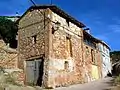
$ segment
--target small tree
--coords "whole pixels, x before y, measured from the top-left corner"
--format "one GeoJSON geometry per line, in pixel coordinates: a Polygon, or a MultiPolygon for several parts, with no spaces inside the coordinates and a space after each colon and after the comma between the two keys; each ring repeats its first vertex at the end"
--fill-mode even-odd
{"type": "Polygon", "coordinates": [[[14,23],[13,21],[8,19],[5,17],[0,17],[0,36],[4,41],[7,45],[9,42],[10,46],[10,47],[15,48],[17,47],[17,43],[16,36],[18,29],[16,23],[15,25],[15,21],[14,23]]]}

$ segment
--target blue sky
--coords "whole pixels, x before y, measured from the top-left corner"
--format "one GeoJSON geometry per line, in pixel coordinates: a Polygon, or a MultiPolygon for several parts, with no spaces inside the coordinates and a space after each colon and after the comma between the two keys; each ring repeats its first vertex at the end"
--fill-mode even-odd
{"type": "MultiPolygon", "coordinates": [[[[120,41],[118,40],[120,37],[120,11],[119,13],[120,5],[120,0],[53,0],[53,4],[55,4],[61,8],[69,14],[75,18],[82,22],[88,27],[91,29],[91,34],[92,34],[96,37],[105,41],[110,46],[112,50],[120,50],[120,41]]],[[[28,0],[0,0],[0,15],[15,15],[16,12],[19,12],[19,14],[23,14],[26,10],[26,9],[32,5],[32,3],[28,0]]],[[[33,0],[38,4],[49,4],[50,2],[50,0],[33,0]]]]}

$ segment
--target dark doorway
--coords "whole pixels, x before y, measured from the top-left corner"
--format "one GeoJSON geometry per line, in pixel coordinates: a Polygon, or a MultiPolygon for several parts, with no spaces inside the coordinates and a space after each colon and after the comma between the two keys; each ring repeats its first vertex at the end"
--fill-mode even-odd
{"type": "Polygon", "coordinates": [[[35,83],[39,86],[42,86],[43,76],[43,72],[44,62],[44,58],[39,64],[39,75],[37,81],[37,83],[35,83]]]}

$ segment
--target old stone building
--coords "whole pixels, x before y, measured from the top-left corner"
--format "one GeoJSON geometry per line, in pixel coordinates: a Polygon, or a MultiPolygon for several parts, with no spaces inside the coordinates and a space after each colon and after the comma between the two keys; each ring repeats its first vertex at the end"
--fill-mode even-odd
{"type": "Polygon", "coordinates": [[[18,34],[18,51],[19,55],[18,62],[18,66],[19,68],[24,70],[25,76],[25,82],[28,84],[32,84],[30,83],[46,87],[52,87],[52,88],[56,87],[69,85],[77,83],[82,83],[91,81],[97,79],[101,78],[101,60],[99,50],[97,47],[99,40],[95,38],[81,28],[85,28],[85,25],[64,12],[64,11],[55,6],[51,5],[45,5],[41,6],[33,6],[28,9],[21,17],[17,22],[19,27],[18,34]]]}
{"type": "Polygon", "coordinates": [[[25,70],[26,78],[26,82],[31,83],[35,83],[39,85],[43,85],[46,87],[52,87],[63,86],[75,83],[83,82],[84,80],[84,76],[82,72],[83,70],[82,52],[82,47],[81,49],[82,43],[82,27],[85,27],[85,25],[79,22],[55,6],[34,6],[29,8],[26,12],[19,20],[18,40],[19,60],[18,64],[19,68],[21,68],[25,70]]]}

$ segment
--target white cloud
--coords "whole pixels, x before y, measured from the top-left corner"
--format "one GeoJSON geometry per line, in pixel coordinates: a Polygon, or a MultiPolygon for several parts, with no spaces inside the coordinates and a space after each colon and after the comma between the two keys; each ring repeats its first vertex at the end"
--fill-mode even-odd
{"type": "Polygon", "coordinates": [[[120,24],[120,18],[119,17],[115,17],[111,19],[118,24],[120,24]]]}
{"type": "Polygon", "coordinates": [[[114,25],[109,25],[108,28],[109,29],[114,33],[120,33],[120,24],[112,24],[114,25]]]}
{"type": "Polygon", "coordinates": [[[106,33],[96,35],[96,38],[98,38],[105,41],[109,40],[109,37],[107,36],[111,36],[109,35],[115,33],[113,34],[118,33],[120,33],[120,25],[118,24],[112,24],[107,26],[109,28],[106,28],[110,31],[108,32],[104,32],[106,33]]]}

